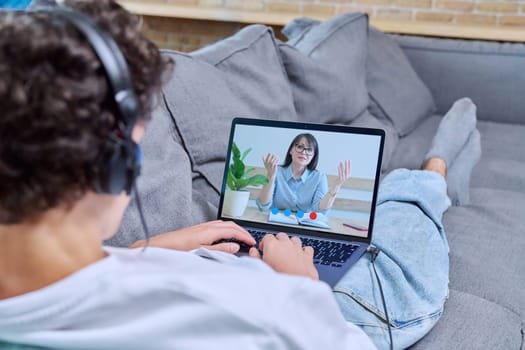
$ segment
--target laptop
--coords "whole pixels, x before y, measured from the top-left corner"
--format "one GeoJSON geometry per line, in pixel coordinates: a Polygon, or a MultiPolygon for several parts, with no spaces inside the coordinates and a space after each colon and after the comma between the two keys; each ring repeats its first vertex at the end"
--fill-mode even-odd
{"type": "Polygon", "coordinates": [[[321,279],[333,287],[353,264],[363,255],[371,242],[385,134],[383,130],[368,128],[241,118],[235,118],[232,122],[226,159],[218,215],[218,219],[233,221],[251,233],[258,243],[268,233],[274,234],[280,232],[299,237],[304,245],[314,247],[314,263],[321,279]],[[284,166],[286,155],[292,153],[291,149],[300,150],[298,154],[311,156],[316,155],[312,147],[304,144],[294,144],[292,140],[302,134],[312,135],[317,144],[317,160],[314,168],[306,170],[308,176],[290,177],[292,166],[309,157],[295,158],[292,164],[284,166]],[[275,185],[270,192],[271,201],[263,203],[259,198],[262,190],[261,177],[267,174],[262,158],[271,153],[279,158],[280,173],[276,177],[276,181],[288,181],[291,188],[275,185]],[[332,206],[324,210],[319,209],[319,199],[325,195],[338,176],[338,164],[350,159],[351,172],[335,195],[332,206]],[[229,173],[240,159],[244,165],[245,178],[254,177],[252,184],[235,192],[229,173]]]}

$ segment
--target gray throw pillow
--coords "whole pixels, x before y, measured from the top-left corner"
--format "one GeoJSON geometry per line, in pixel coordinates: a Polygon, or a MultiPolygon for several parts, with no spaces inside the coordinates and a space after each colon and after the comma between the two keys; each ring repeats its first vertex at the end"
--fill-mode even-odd
{"type": "Polygon", "coordinates": [[[295,20],[286,26],[282,33],[290,35],[288,42],[279,44],[282,58],[292,87],[295,106],[298,115],[301,120],[313,122],[348,124],[363,112],[368,106],[368,94],[366,86],[366,63],[368,20],[367,14],[355,13],[340,15],[321,23],[315,20],[305,19],[295,20]]]}
{"type": "Polygon", "coordinates": [[[147,125],[141,144],[143,159],[141,174],[137,180],[138,194],[134,193],[124,216],[118,233],[104,243],[113,246],[125,247],[145,237],[138,210],[136,198],[139,195],[147,227],[151,235],[162,233],[197,224],[212,219],[216,217],[217,209],[213,198],[208,198],[206,189],[199,186],[192,171],[190,161],[178,137],[173,120],[166,108],[165,101],[161,101],[153,113],[153,118],[147,125]]]}
{"type": "Polygon", "coordinates": [[[288,43],[291,45],[303,39],[304,35],[311,29],[321,23],[321,21],[302,17],[304,18],[297,18],[288,23],[281,31],[288,39],[288,43]]]}
{"type": "Polygon", "coordinates": [[[261,25],[254,25],[245,28],[233,36],[217,43],[188,55],[172,51],[164,51],[173,57],[176,63],[174,76],[166,85],[164,89],[167,105],[190,159],[194,171],[203,175],[218,192],[221,186],[231,121],[235,117],[245,117],[284,120],[296,120],[296,116],[291,89],[276,47],[272,29],[261,25]]]}
{"type": "Polygon", "coordinates": [[[372,27],[369,32],[368,45],[367,78],[368,91],[370,95],[370,112],[377,117],[390,120],[401,137],[407,135],[419,125],[421,121],[435,112],[436,108],[433,98],[429,90],[414,70],[398,44],[386,34],[372,27]]]}
{"type": "Polygon", "coordinates": [[[349,125],[356,127],[363,127],[381,129],[385,130],[385,143],[383,152],[382,165],[382,172],[386,171],[388,168],[393,155],[399,141],[399,137],[396,131],[392,125],[388,120],[381,120],[372,115],[367,109],[359,116],[349,125]]]}

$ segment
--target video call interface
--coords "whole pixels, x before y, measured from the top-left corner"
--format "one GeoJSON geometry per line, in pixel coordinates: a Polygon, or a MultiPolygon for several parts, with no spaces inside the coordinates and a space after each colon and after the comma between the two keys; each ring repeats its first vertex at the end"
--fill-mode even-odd
{"type": "MultiPolygon", "coordinates": [[[[244,166],[243,179],[253,178],[260,179],[262,174],[269,184],[249,184],[238,193],[230,188],[227,176],[225,180],[221,217],[225,217],[260,223],[276,224],[282,226],[298,227],[302,230],[313,230],[368,238],[368,233],[381,137],[377,135],[353,134],[325,131],[237,124],[234,131],[233,142],[238,149],[244,166]]],[[[233,170],[235,161],[232,151],[226,160],[230,170],[233,170]]]]}

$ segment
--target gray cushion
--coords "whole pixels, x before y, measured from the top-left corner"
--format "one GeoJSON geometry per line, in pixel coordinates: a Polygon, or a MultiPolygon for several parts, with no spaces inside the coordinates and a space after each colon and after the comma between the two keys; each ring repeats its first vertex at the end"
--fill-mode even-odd
{"type": "Polygon", "coordinates": [[[422,164],[424,156],[428,151],[430,147],[432,139],[442,118],[440,115],[434,115],[423,120],[419,126],[411,133],[408,136],[400,138],[387,170],[392,170],[398,168],[419,169],[422,164]]]}
{"type": "MultiPolygon", "coordinates": [[[[143,153],[143,162],[141,175],[138,179],[137,185],[149,232],[153,235],[200,223],[216,217],[217,210],[216,202],[209,198],[209,189],[203,188],[198,176],[193,176],[189,159],[177,136],[173,121],[165,106],[164,100],[153,113],[153,119],[147,126],[141,145],[143,153]]],[[[144,238],[144,231],[139,217],[136,199],[133,197],[130,204],[125,213],[119,232],[111,239],[104,243],[116,246],[128,246],[138,240],[144,238]]]]}
{"type": "Polygon", "coordinates": [[[525,101],[523,94],[525,87],[525,43],[518,44],[464,40],[441,39],[420,37],[400,36],[395,36],[414,68],[425,83],[430,89],[438,107],[438,113],[443,114],[455,100],[466,95],[471,98],[478,108],[478,119],[525,124],[524,112],[525,108],[525,101]]]}
{"type": "Polygon", "coordinates": [[[287,33],[297,35],[289,40],[287,44],[280,44],[281,55],[293,90],[294,100],[298,116],[304,121],[328,123],[342,123],[347,124],[359,116],[368,107],[368,97],[365,78],[366,49],[368,18],[365,14],[354,13],[340,15],[322,23],[311,20],[312,27],[308,27],[306,19],[301,20],[300,27],[297,21],[288,25],[287,33]],[[298,26],[297,30],[293,29],[294,25],[298,26]]]}
{"type": "Polygon", "coordinates": [[[370,112],[380,118],[390,119],[400,136],[407,135],[425,118],[432,114],[436,109],[433,98],[429,90],[416,73],[398,44],[386,34],[370,26],[368,42],[367,75],[367,84],[370,97],[370,112]]]}
{"type": "Polygon", "coordinates": [[[288,43],[292,45],[296,42],[302,40],[304,35],[310,30],[321,23],[321,21],[310,18],[298,18],[294,19],[282,28],[281,33],[285,35],[289,39],[288,43]]]}
{"type": "MultiPolygon", "coordinates": [[[[523,150],[525,146],[525,126],[482,121],[478,121],[477,126],[481,133],[482,155],[481,159],[474,169],[471,180],[471,187],[484,187],[525,193],[525,154],[523,150]]],[[[421,166],[424,156],[430,147],[432,139],[442,118],[439,114],[426,119],[408,136],[400,139],[391,160],[386,170],[391,170],[397,168],[404,168],[415,169],[421,166]]]]}
{"type": "Polygon", "coordinates": [[[176,62],[175,74],[164,89],[168,108],[173,117],[184,146],[188,153],[193,170],[203,175],[216,189],[220,190],[231,120],[235,117],[245,117],[288,120],[295,120],[296,116],[291,89],[275,45],[272,29],[261,25],[254,25],[245,28],[230,38],[198,51],[194,52],[191,56],[171,51],[164,53],[172,56],[176,62]]]}
{"type": "Polygon", "coordinates": [[[525,193],[525,125],[516,125],[482,121],[477,124],[482,136],[482,159],[472,177],[471,186],[476,187],[484,187],[525,193]]]}
{"type": "Polygon", "coordinates": [[[522,339],[520,318],[513,312],[495,303],[464,292],[457,291],[452,289],[445,305],[444,313],[435,327],[424,338],[409,349],[416,350],[470,349],[486,349],[497,350],[520,349],[522,339]]]}
{"type": "Polygon", "coordinates": [[[385,144],[383,153],[382,166],[382,171],[386,171],[389,167],[391,159],[399,140],[399,136],[392,125],[388,120],[380,120],[372,115],[366,110],[349,125],[359,127],[377,128],[385,130],[385,144]]]}
{"type": "Polygon", "coordinates": [[[470,190],[472,204],[467,206],[449,208],[444,217],[444,222],[450,247],[450,286],[455,289],[469,293],[495,302],[517,314],[525,321],[525,278],[523,278],[525,269],[525,260],[522,255],[525,250],[525,220],[523,215],[525,206],[525,196],[521,193],[496,189],[474,188],[470,190]]]}

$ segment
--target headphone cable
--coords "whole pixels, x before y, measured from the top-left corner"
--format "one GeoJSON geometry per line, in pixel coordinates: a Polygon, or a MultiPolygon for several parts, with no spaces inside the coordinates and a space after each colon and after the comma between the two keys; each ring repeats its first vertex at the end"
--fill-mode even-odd
{"type": "Polygon", "coordinates": [[[383,305],[388,331],[390,343],[390,350],[393,350],[393,341],[392,334],[389,317],[383,291],[381,282],[378,275],[375,265],[375,261],[377,257],[380,252],[380,249],[374,246],[370,245],[367,249],[367,250],[371,255],[371,257],[370,257],[373,268],[379,288],[383,305]]]}
{"type": "Polygon", "coordinates": [[[133,192],[134,192],[137,203],[137,207],[139,214],[140,219],[143,229],[145,236],[145,244],[142,251],[146,251],[145,250],[149,245],[150,238],[150,234],[147,226],[143,212],[143,208],[141,202],[139,193],[137,188],[136,181],[133,184],[133,192]]]}

